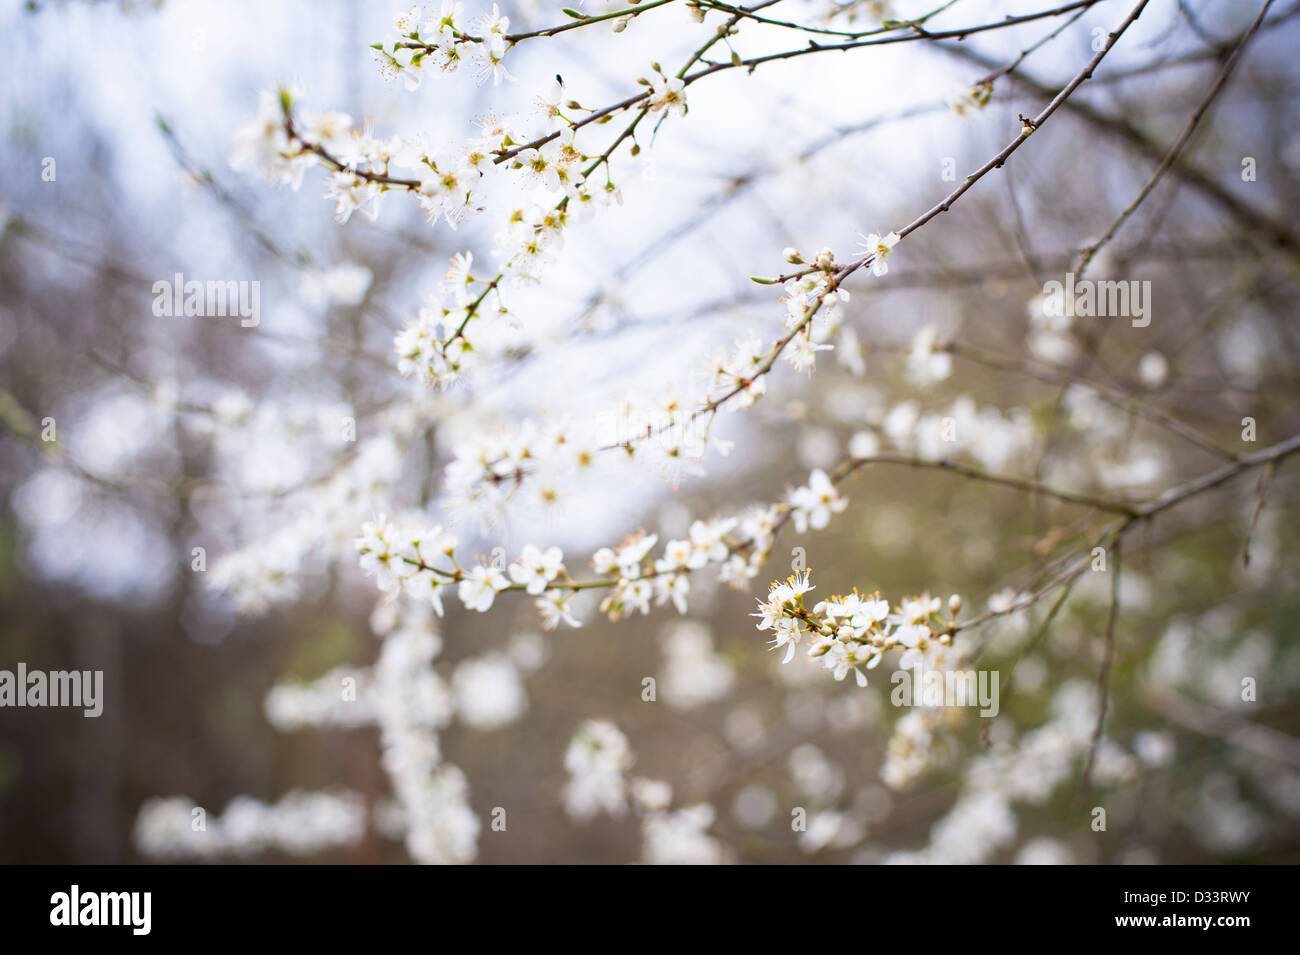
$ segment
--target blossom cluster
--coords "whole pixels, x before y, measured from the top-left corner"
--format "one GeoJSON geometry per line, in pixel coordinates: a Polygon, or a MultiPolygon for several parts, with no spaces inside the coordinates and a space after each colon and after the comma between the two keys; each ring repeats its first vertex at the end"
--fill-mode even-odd
{"type": "Polygon", "coordinates": [[[417,140],[377,137],[354,127],[354,118],[342,112],[296,107],[296,90],[263,91],[256,116],[237,131],[231,165],[238,170],[258,171],[274,182],[300,189],[307,169],[320,165],[330,172],[327,197],[335,202],[335,220],[342,224],[358,212],[374,221],[385,193],[395,190],[414,194],[432,221],[441,217],[454,226],[475,201],[481,176],[493,168],[491,150],[503,148],[509,132],[485,122],[484,134],[459,151],[434,151],[417,140]]]}
{"type": "Polygon", "coordinates": [[[661,638],[665,662],[659,681],[659,693],[668,706],[684,710],[691,709],[724,698],[731,690],[735,682],[735,673],[724,657],[714,651],[712,635],[708,627],[699,621],[687,619],[674,622],[668,627],[661,638]]]}
{"type": "MultiPolygon", "coordinates": [[[[443,389],[457,380],[466,370],[467,363],[473,359],[475,351],[466,333],[466,327],[475,316],[481,313],[487,297],[498,289],[495,282],[478,279],[471,274],[473,255],[468,252],[454,256],[437,297],[419,310],[415,319],[404,326],[395,336],[394,347],[398,357],[398,372],[404,376],[417,375],[424,384],[443,389]],[[479,295],[471,295],[474,286],[481,283],[485,286],[479,295]]],[[[510,315],[498,295],[494,310],[502,317],[510,315]]]]}
{"type": "Polygon", "coordinates": [[[402,834],[412,859],[427,864],[472,862],[480,823],[468,802],[468,783],[458,767],[443,763],[437,731],[451,719],[451,699],[445,684],[430,665],[442,646],[429,613],[409,609],[394,616],[381,613],[374,622],[377,630],[384,631],[384,644],[374,668],[375,705],[383,752],[380,760],[392,784],[394,803],[386,817],[388,831],[402,834]]]}
{"type": "MultiPolygon", "coordinates": [[[[1014,462],[1027,459],[1038,444],[1039,438],[1032,416],[1023,409],[1001,410],[992,406],[980,407],[971,397],[963,395],[955,399],[947,408],[926,412],[916,401],[903,401],[891,408],[880,422],[880,434],[895,448],[929,461],[956,458],[965,454],[990,471],[1004,471],[1014,462]]],[[[859,444],[853,457],[871,457],[870,445],[859,444]]]]}
{"type": "MultiPolygon", "coordinates": [[[[256,529],[250,541],[215,560],[205,580],[209,587],[230,597],[241,613],[256,614],[299,597],[306,573],[343,551],[361,523],[384,506],[401,473],[409,442],[431,415],[426,396],[420,394],[382,409],[371,419],[373,433],[349,446],[352,453],[332,458],[332,468],[319,477],[311,477],[310,465],[329,445],[321,440],[320,431],[304,429],[300,434],[287,427],[293,419],[279,403],[254,406],[243,394],[231,394],[218,401],[217,413],[210,420],[217,449],[229,451],[232,476],[263,491],[252,501],[245,519],[256,529]],[[249,448],[256,446],[262,454],[248,455],[249,448]],[[259,471],[251,476],[247,470],[255,464],[259,471]],[[295,475],[295,481],[285,482],[285,474],[295,475]],[[266,472],[267,483],[257,480],[266,472]]],[[[336,434],[337,416],[326,433],[336,434]]]]}
{"type": "MultiPolygon", "coordinates": [[[[458,536],[416,512],[367,521],[355,543],[363,570],[375,577],[380,590],[394,597],[400,594],[426,604],[442,615],[444,591],[451,587],[468,610],[488,611],[502,591],[524,591],[533,597],[545,629],[580,625],[572,603],[581,591],[596,588],[607,590],[599,611],[616,621],[631,612],[648,613],[652,604],[672,604],[681,614],[688,610],[691,573],[717,565],[721,581],[740,587],[753,578],[769,554],[779,527],[788,517],[800,531],[823,528],[848,506],[825,471],[814,470],[807,485],[790,489],[784,502],[752,508],[746,515],[694,520],[684,538],[666,540],[658,557],[653,555],[660,536],[638,532],[615,547],[597,548],[589,562],[598,577],[579,579],[569,575],[561,548],[525,544],[515,561],[507,565],[502,557],[463,566],[456,558],[458,536]]],[[[553,501],[561,472],[591,467],[597,450],[591,444],[571,441],[567,429],[528,427],[505,438],[483,437],[462,447],[447,470],[448,497],[490,512],[501,510],[528,478],[553,501]]]]}
{"type": "Polygon", "coordinates": [[[525,545],[514,562],[503,566],[482,559],[465,568],[456,558],[457,538],[440,525],[433,525],[416,513],[390,519],[384,515],[365,524],[355,543],[363,569],[375,576],[380,590],[394,597],[404,595],[443,614],[443,591],[452,587],[465,608],[486,613],[502,591],[522,591],[532,596],[545,630],[564,625],[580,626],[571,603],[577,594],[591,588],[608,589],[599,610],[616,621],[630,612],[649,613],[652,601],[659,605],[671,603],[681,614],[687,611],[691,572],[717,564],[723,580],[736,583],[752,578],[771,547],[778,518],[775,508],[758,508],[745,518],[719,518],[693,521],[686,537],[667,541],[659,558],[650,555],[658,543],[658,534],[635,534],[616,547],[601,547],[589,561],[597,577],[580,581],[568,575],[561,548],[525,545]]]}
{"type": "MultiPolygon", "coordinates": [[[[786,283],[787,333],[767,347],[759,337],[749,336],[704,368],[707,386],[697,398],[676,388],[650,400],[629,399],[594,423],[539,426],[527,419],[507,433],[481,432],[459,446],[447,471],[448,501],[454,509],[477,510],[488,524],[504,514],[507,504],[527,479],[537,486],[534,502],[548,507],[558,502],[562,480],[592,467],[603,452],[618,451],[618,465],[638,464],[661,473],[674,487],[683,476],[704,474],[702,462],[711,448],[726,455],[731,443],[713,434],[713,418],[723,405],[734,411],[749,408],[766,393],[766,378],[779,356],[798,371],[812,371],[816,353],[833,347],[823,341],[839,330],[840,306],[850,296],[837,286],[835,257],[827,250],[816,257],[820,264],[786,283]]],[[[472,253],[456,255],[437,299],[397,334],[398,370],[404,375],[418,375],[425,383],[441,388],[463,377],[478,353],[466,329],[491,296],[497,314],[514,318],[500,300],[500,277],[489,280],[471,275],[472,253]]],[[[870,237],[874,250],[867,259],[883,274],[886,253],[896,237],[870,237]]],[[[788,249],[789,259],[803,261],[797,252],[788,249]]],[[[931,363],[949,358],[941,353],[931,363]]]]}
{"type": "Polygon", "coordinates": [[[948,103],[958,116],[966,116],[984,109],[990,101],[993,91],[993,81],[984,81],[971,86],[960,86],[956,88],[949,94],[948,103]]]}
{"type": "MultiPolygon", "coordinates": [[[[393,797],[373,807],[375,825],[386,834],[403,842],[414,861],[429,864],[466,863],[475,859],[480,821],[468,803],[468,783],[459,767],[443,762],[438,734],[458,711],[462,722],[474,728],[494,728],[519,717],[523,703],[517,669],[500,654],[460,662],[450,688],[431,665],[443,646],[428,606],[381,604],[370,622],[384,642],[373,668],[338,667],[309,684],[282,683],[273,688],[264,702],[268,719],[278,730],[291,731],[305,727],[340,727],[379,726],[383,765],[392,785],[393,797]]],[[[192,805],[183,798],[156,800],[143,807],[137,821],[136,841],[144,854],[170,856],[245,855],[273,849],[304,854],[354,843],[365,833],[367,811],[358,795],[294,794],[271,808],[245,796],[233,801],[222,818],[205,820],[204,828],[191,828],[192,805]]]]}
{"type": "Polygon", "coordinates": [[[634,758],[626,736],[610,720],[595,719],[585,721],[575,732],[565,753],[564,764],[569,777],[564,790],[565,811],[575,820],[586,823],[602,812],[615,816],[623,816],[631,805],[641,817],[644,861],[649,864],[719,864],[729,860],[731,854],[721,842],[706,833],[716,817],[712,806],[703,803],[672,810],[673,790],[669,783],[638,777],[628,777],[634,758]]]}
{"type": "Polygon", "coordinates": [[[237,857],[275,850],[299,857],[357,844],[365,835],[367,815],[363,798],[357,793],[292,791],[277,803],[270,805],[246,796],[234,798],[220,815],[210,815],[187,797],[161,797],[148,800],[139,809],[133,833],[133,842],[142,855],[155,858],[237,857]]]}
{"type": "Polygon", "coordinates": [[[481,84],[489,79],[499,85],[503,79],[513,79],[504,66],[504,56],[511,43],[508,32],[510,19],[502,14],[494,3],[491,12],[469,21],[464,18],[464,4],[453,0],[443,0],[438,12],[415,5],[394,19],[399,36],[372,45],[375,60],[384,76],[390,80],[401,78],[409,91],[419,87],[424,69],[431,66],[444,72],[454,72],[467,61],[473,65],[477,81],[481,84]],[[469,34],[471,28],[477,35],[469,34]]]}
{"type": "MultiPolygon", "coordinates": [[[[949,813],[934,824],[929,845],[920,851],[897,851],[885,860],[894,864],[940,863],[945,864],[982,864],[1014,838],[1018,826],[1012,808],[1017,802],[1041,806],[1060,785],[1075,775],[1079,760],[1092,749],[1097,715],[1096,688],[1084,681],[1070,681],[1061,686],[1051,701],[1051,719],[1017,739],[997,740],[988,752],[971,759],[964,789],[949,813]]],[[[959,710],[910,711],[900,722],[911,720],[909,731],[918,753],[907,768],[887,763],[886,782],[899,788],[912,780],[930,764],[925,754],[932,751],[932,738],[944,720],[959,714],[959,710]]],[[[1138,761],[1115,742],[1104,738],[1097,746],[1091,778],[1105,786],[1133,779],[1138,761]]]]}
{"type": "MultiPolygon", "coordinates": [[[[454,229],[472,209],[495,208],[492,186],[507,173],[512,174],[513,204],[503,208],[493,252],[502,264],[492,280],[480,280],[493,287],[507,277],[514,282],[534,282],[563,245],[563,232],[572,219],[589,219],[598,207],[621,203],[621,193],[608,173],[600,182],[587,178],[600,165],[608,166],[607,156],[596,162],[578,146],[576,129],[532,138],[525,132],[526,120],[489,114],[478,120],[478,133],[459,146],[428,142],[424,136],[378,138],[345,113],[297,106],[297,91],[285,88],[261,94],[257,115],[236,132],[232,168],[260,172],[271,181],[300,189],[307,169],[320,165],[329,175],[326,197],[334,202],[336,222],[347,223],[356,212],[375,221],[385,195],[394,191],[412,196],[433,224],[442,219],[454,229]]],[[[469,260],[453,266],[453,271],[468,272],[469,260]]],[[[455,299],[447,310],[464,309],[464,301],[455,299]]]]}
{"type": "Polygon", "coordinates": [[[807,609],[804,596],[814,589],[807,570],[771,584],[766,600],[758,600],[757,629],[772,632],[772,649],[786,648],[783,663],[789,663],[804,635],[809,636],[808,658],[819,663],[841,681],[852,671],[859,686],[867,686],[866,670],[875,669],[889,650],[902,649],[898,667],[906,669],[919,665],[945,670],[961,600],[956,594],[948,600],[949,621],[940,619],[942,600],[927,594],[904,598],[894,607],[877,593],[863,596],[855,590],[847,596],[835,595],[807,609]]]}
{"type": "Polygon", "coordinates": [[[605,720],[588,720],[579,727],[570,742],[564,757],[564,765],[569,778],[564,791],[565,810],[573,819],[588,820],[603,812],[618,816],[626,811],[627,791],[626,772],[631,768],[632,756],[626,736],[613,724],[605,720]]]}

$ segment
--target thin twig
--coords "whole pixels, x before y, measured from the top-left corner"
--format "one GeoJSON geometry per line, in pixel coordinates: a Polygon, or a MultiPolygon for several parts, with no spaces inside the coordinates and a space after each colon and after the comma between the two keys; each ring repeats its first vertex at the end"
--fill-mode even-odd
{"type": "Polygon", "coordinates": [[[1246,45],[1259,28],[1274,0],[1266,0],[1257,16],[1241,38],[1216,79],[1151,177],[1136,197],[1121,213],[1103,236],[1084,251],[1076,271],[1081,277],[1100,249],[1110,241],[1133,213],[1149,195],[1180,154],[1213,101],[1225,85],[1246,45]]]}
{"type": "Polygon", "coordinates": [[[1257,488],[1257,499],[1245,537],[1241,555],[1242,567],[1248,567],[1250,562],[1250,543],[1261,512],[1264,506],[1267,493],[1272,477],[1276,469],[1276,461],[1270,461],[1261,475],[1257,488]]]}
{"type": "Polygon", "coordinates": [[[957,463],[948,458],[932,459],[892,453],[881,453],[867,457],[851,459],[843,468],[844,476],[870,464],[889,464],[921,469],[936,469],[980,481],[1016,489],[1034,495],[1043,495],[1060,501],[1114,513],[1133,516],[1135,512],[1128,505],[1074,492],[1057,489],[1040,483],[1011,475],[1004,475],[957,463]]]}
{"type": "Polygon", "coordinates": [[[1098,713],[1080,783],[1080,797],[1086,791],[1104,730],[1104,724],[1108,706],[1110,677],[1114,656],[1115,632],[1120,602],[1119,588],[1121,573],[1121,558],[1122,550],[1118,532],[1113,547],[1111,566],[1111,596],[1104,638],[1103,653],[1098,676],[1098,713]]]}

